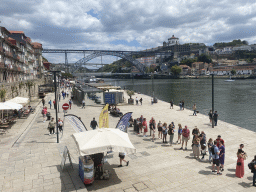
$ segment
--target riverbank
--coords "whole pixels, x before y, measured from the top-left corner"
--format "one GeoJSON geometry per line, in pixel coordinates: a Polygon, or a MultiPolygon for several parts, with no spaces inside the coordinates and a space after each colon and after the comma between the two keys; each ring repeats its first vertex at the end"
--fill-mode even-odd
{"type": "MultiPolygon", "coordinates": [[[[134,75],[126,73],[124,74],[118,73],[120,74],[113,74],[105,76],[106,75],[96,75],[97,78],[105,78],[122,79],[152,79],[151,74],[138,75],[134,75]]],[[[184,75],[176,76],[164,74],[154,74],[154,79],[208,79],[213,77],[210,75],[206,75],[188,76],[190,75],[182,76],[184,75]]],[[[232,79],[242,80],[247,79],[256,79],[256,76],[254,75],[232,75],[232,79]]],[[[221,79],[229,79],[230,77],[230,75],[214,75],[214,78],[221,79]]]]}
{"type": "MultiPolygon", "coordinates": [[[[211,165],[206,161],[199,161],[193,158],[190,139],[187,151],[183,150],[179,150],[181,144],[174,144],[172,147],[166,144],[163,144],[161,138],[152,142],[149,136],[145,138],[133,132],[133,128],[128,129],[129,138],[137,150],[137,154],[127,154],[125,159],[129,161],[129,166],[118,167],[119,163],[118,153],[113,153],[109,155],[104,167],[110,171],[110,180],[96,180],[92,185],[85,188],[82,182],[78,176],[78,159],[79,155],[77,147],[72,137],[74,130],[67,121],[64,125],[64,132],[60,139],[60,143],[56,143],[56,135],[49,135],[47,130],[48,122],[44,124],[40,110],[41,106],[38,107],[34,115],[27,119],[26,126],[26,130],[17,141],[15,139],[7,141],[9,143],[1,143],[0,186],[0,191],[94,191],[110,192],[133,191],[220,191],[253,191],[256,189],[252,185],[252,175],[246,165],[253,157],[256,150],[255,139],[256,133],[222,121],[218,121],[218,126],[213,129],[210,125],[208,117],[199,113],[198,116],[192,116],[192,111],[187,109],[180,111],[178,106],[174,106],[174,109],[170,109],[169,103],[159,100],[157,104],[151,105],[151,98],[146,95],[136,93],[133,97],[143,98],[143,105],[117,105],[123,113],[129,112],[133,112],[133,119],[142,115],[147,118],[147,122],[152,117],[163,122],[169,123],[173,121],[177,127],[177,123],[181,123],[184,128],[186,124],[191,131],[196,126],[207,134],[207,140],[211,137],[215,139],[220,134],[225,141],[226,151],[225,171],[221,177],[211,172],[211,165]],[[236,153],[240,143],[245,145],[244,149],[248,155],[248,160],[245,161],[245,176],[241,179],[235,177],[236,158],[236,153]],[[68,147],[73,165],[73,170],[69,163],[68,159],[64,170],[61,169],[62,152],[64,145],[68,147]]],[[[80,105],[73,104],[72,109],[67,112],[81,117],[81,118],[88,130],[92,130],[89,125],[94,116],[98,122],[100,113],[102,109],[102,105],[94,106],[86,106],[84,110],[80,105]]],[[[115,117],[109,116],[109,127],[115,127],[119,119],[115,117]]],[[[49,99],[54,99],[54,94],[51,93],[47,95],[46,104],[49,99]]],[[[69,98],[65,98],[65,100],[61,99],[60,106],[68,101],[69,98]]],[[[64,114],[61,109],[58,117],[63,118],[64,114]]],[[[48,109],[54,117],[55,116],[54,109],[48,109]]],[[[175,132],[174,141],[177,141],[177,132],[175,132]]],[[[125,101],[129,98],[125,92],[125,101]]],[[[24,130],[23,124],[20,128],[24,130]]]]}
{"type": "MultiPolygon", "coordinates": [[[[129,112],[133,112],[133,119],[143,115],[149,123],[151,116],[155,118],[157,122],[160,120],[168,124],[173,121],[177,127],[178,123],[182,123],[183,128],[186,124],[191,131],[196,126],[207,134],[207,140],[210,138],[216,139],[219,134],[225,140],[226,150],[225,170],[222,176],[218,176],[211,172],[211,166],[207,161],[208,155],[205,161],[199,161],[193,158],[190,139],[187,151],[180,150],[181,144],[174,144],[172,147],[162,143],[162,139],[158,139],[152,142],[149,136],[145,138],[133,132],[133,128],[129,128],[128,133],[131,141],[137,149],[137,154],[128,154],[126,158],[130,163],[128,167],[118,168],[119,162],[118,154],[114,153],[108,160],[106,167],[111,173],[109,181],[97,181],[91,186],[87,187],[88,191],[133,191],[137,190],[146,191],[168,191],[172,190],[179,191],[202,191],[206,189],[209,191],[223,190],[236,191],[252,191],[256,188],[251,187],[252,183],[252,175],[246,165],[253,157],[256,150],[255,141],[256,133],[234,125],[221,121],[218,122],[218,126],[214,128],[211,127],[208,117],[199,113],[198,116],[193,116],[192,111],[187,109],[180,111],[178,106],[174,106],[174,109],[170,109],[169,103],[159,100],[158,103],[151,105],[151,97],[141,94],[136,93],[133,98],[143,99],[143,105],[121,105],[117,107],[124,113],[129,112]],[[236,159],[237,160],[236,154],[240,143],[245,145],[244,149],[248,155],[248,160],[245,161],[245,175],[243,179],[235,178],[236,159]]],[[[88,129],[92,117],[98,119],[102,107],[96,108],[87,107],[82,119],[88,129]]],[[[109,117],[110,127],[115,127],[119,119],[111,116],[109,117]]],[[[81,108],[73,112],[81,117],[81,108]]],[[[175,132],[174,141],[177,141],[177,132],[175,132]]],[[[129,97],[125,93],[125,99],[127,103],[129,97]]],[[[76,146],[71,141],[69,146],[76,146]]]]}

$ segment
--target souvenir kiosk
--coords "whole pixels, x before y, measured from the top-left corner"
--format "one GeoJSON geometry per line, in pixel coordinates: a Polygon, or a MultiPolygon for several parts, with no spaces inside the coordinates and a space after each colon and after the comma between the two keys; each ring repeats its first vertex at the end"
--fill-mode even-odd
{"type": "Polygon", "coordinates": [[[80,153],[79,162],[79,175],[84,184],[91,184],[96,179],[109,179],[109,174],[108,170],[104,170],[104,154],[111,152],[124,152],[127,154],[132,154],[137,152],[135,148],[130,141],[128,134],[118,129],[110,128],[101,128],[99,129],[83,132],[73,134],[73,137],[76,143],[80,153]]]}

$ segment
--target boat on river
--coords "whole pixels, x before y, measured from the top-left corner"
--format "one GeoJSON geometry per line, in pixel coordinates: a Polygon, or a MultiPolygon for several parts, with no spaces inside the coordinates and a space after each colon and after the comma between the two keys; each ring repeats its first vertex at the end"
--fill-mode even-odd
{"type": "Polygon", "coordinates": [[[230,77],[232,76],[229,77],[231,78],[224,81],[229,82],[231,82],[236,81],[230,77]]]}

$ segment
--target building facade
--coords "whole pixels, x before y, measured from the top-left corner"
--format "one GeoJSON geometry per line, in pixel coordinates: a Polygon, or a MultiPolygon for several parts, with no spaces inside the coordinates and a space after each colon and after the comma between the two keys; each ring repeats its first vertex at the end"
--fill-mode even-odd
{"type": "Polygon", "coordinates": [[[30,80],[39,78],[42,71],[42,44],[38,43],[32,43],[31,39],[25,36],[24,32],[20,31],[9,31],[4,27],[0,27],[0,82],[8,82],[6,83],[16,82],[24,80],[30,80]]]}

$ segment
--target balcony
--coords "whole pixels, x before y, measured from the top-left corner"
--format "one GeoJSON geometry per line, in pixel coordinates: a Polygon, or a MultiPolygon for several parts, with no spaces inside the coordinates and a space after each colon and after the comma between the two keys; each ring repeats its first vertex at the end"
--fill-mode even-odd
{"type": "Polygon", "coordinates": [[[0,68],[5,68],[5,66],[4,62],[0,62],[0,68]]]}
{"type": "Polygon", "coordinates": [[[13,57],[15,59],[19,61],[20,61],[20,57],[18,55],[14,54],[13,57]]]}
{"type": "Polygon", "coordinates": [[[4,53],[4,51],[3,47],[0,47],[0,52],[3,53],[4,53]]]}
{"type": "Polygon", "coordinates": [[[11,52],[7,51],[5,51],[5,55],[8,57],[13,57],[13,54],[11,52]]]}

